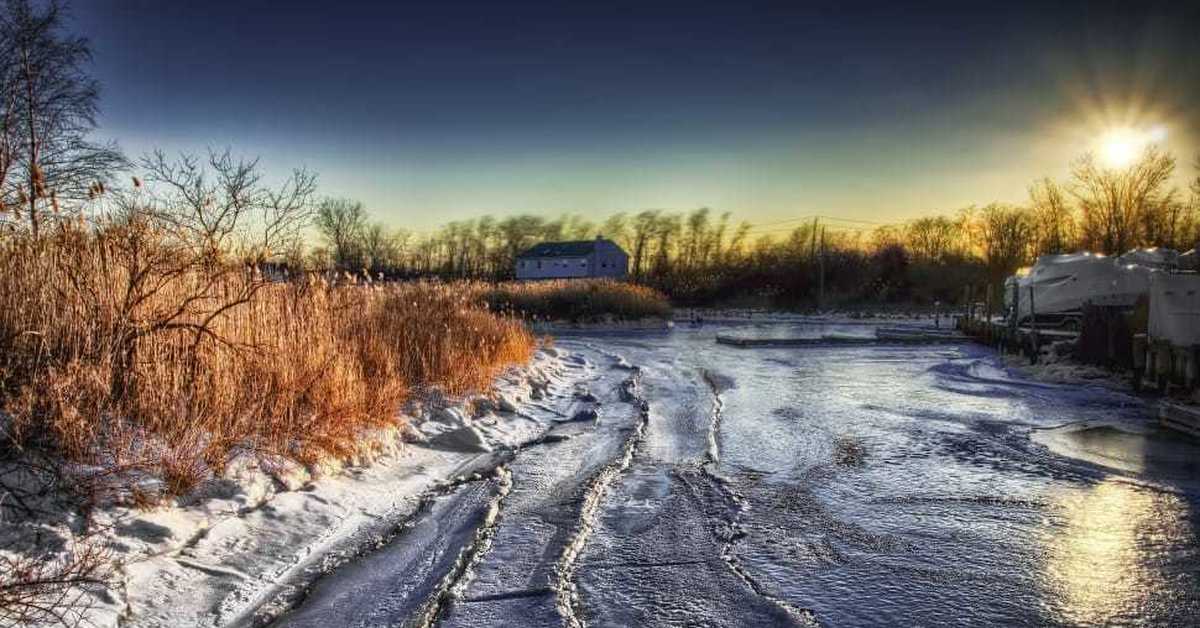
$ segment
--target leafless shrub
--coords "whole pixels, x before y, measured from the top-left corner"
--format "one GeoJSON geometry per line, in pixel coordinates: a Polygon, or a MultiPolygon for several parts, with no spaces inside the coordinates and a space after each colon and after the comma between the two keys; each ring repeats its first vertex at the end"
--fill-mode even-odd
{"type": "Polygon", "coordinates": [[[0,546],[0,627],[56,624],[66,626],[73,626],[82,622],[85,612],[91,607],[88,589],[100,589],[108,586],[111,556],[103,546],[92,540],[74,540],[66,550],[47,556],[24,552],[10,553],[0,546]]]}

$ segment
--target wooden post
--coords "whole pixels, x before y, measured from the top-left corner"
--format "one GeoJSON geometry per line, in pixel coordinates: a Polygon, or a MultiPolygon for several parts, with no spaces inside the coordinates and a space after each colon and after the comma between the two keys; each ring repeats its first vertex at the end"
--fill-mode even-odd
{"type": "Polygon", "coordinates": [[[1119,315],[1115,315],[1114,310],[1108,309],[1105,318],[1106,353],[1105,357],[1106,365],[1110,367],[1116,362],[1117,348],[1117,340],[1116,335],[1118,327],[1117,322],[1119,315]]]}
{"type": "Polygon", "coordinates": [[[986,284],[985,303],[985,337],[989,345],[993,339],[991,319],[992,319],[992,296],[993,288],[991,284],[986,284]]]}
{"type": "Polygon", "coordinates": [[[1019,331],[1020,295],[1019,287],[1019,283],[1014,283],[1013,292],[1013,307],[1008,324],[1007,328],[1008,342],[1017,344],[1018,348],[1020,344],[1019,331]]]}
{"type": "Polygon", "coordinates": [[[1035,305],[1034,296],[1034,288],[1031,284],[1029,288],[1029,293],[1031,314],[1030,318],[1031,336],[1030,340],[1031,344],[1031,356],[1030,354],[1031,363],[1036,364],[1039,356],[1039,347],[1035,305]]]}
{"type": "Polygon", "coordinates": [[[1200,381],[1200,347],[1193,347],[1188,362],[1188,369],[1186,374],[1187,382],[1188,389],[1195,389],[1200,381]]]}

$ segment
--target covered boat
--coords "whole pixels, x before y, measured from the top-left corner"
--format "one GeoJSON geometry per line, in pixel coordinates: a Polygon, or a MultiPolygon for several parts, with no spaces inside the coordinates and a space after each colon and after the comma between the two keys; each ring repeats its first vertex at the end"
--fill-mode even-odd
{"type": "Polygon", "coordinates": [[[1200,347],[1200,275],[1193,272],[1187,273],[1156,273],[1151,286],[1152,294],[1149,311],[1148,332],[1152,339],[1165,341],[1176,347],[1200,347]]]}
{"type": "Polygon", "coordinates": [[[1200,254],[1197,253],[1197,249],[1193,248],[1185,253],[1180,255],[1177,261],[1178,270],[1191,271],[1200,271],[1200,254]]]}
{"type": "Polygon", "coordinates": [[[1068,323],[1076,319],[1085,304],[1115,307],[1133,307],[1138,298],[1149,293],[1152,272],[1173,267],[1179,254],[1167,249],[1136,249],[1116,258],[1090,253],[1080,253],[1040,256],[1033,267],[1008,279],[1005,286],[1005,303],[1011,313],[1015,311],[1018,322],[1026,322],[1034,311],[1039,320],[1045,319],[1051,322],[1068,323]]]}

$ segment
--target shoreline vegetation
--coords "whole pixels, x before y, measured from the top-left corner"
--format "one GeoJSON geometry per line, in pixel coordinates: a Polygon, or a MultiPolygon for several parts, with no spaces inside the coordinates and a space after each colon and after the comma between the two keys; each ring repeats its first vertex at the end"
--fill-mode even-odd
{"type": "Polygon", "coordinates": [[[492,284],[475,284],[482,300],[491,310],[511,313],[532,322],[601,323],[639,321],[645,319],[670,320],[673,310],[666,296],[652,288],[631,283],[606,279],[560,280],[528,282],[507,282],[492,284]]]}
{"type": "Polygon", "coordinates": [[[8,270],[0,279],[0,294],[7,306],[0,315],[2,406],[15,444],[50,448],[79,464],[162,476],[168,495],[185,494],[211,468],[219,468],[232,450],[241,449],[310,462],[325,456],[351,456],[359,433],[389,423],[411,392],[434,387],[456,395],[485,388],[501,369],[527,361],[535,346],[534,336],[514,317],[492,312],[471,298],[472,287],[429,283],[368,284],[306,276],[290,282],[265,281],[253,268],[187,267],[153,229],[125,224],[91,230],[68,227],[39,239],[7,235],[0,244],[0,257],[8,270]],[[156,268],[151,259],[171,261],[156,268]]]}

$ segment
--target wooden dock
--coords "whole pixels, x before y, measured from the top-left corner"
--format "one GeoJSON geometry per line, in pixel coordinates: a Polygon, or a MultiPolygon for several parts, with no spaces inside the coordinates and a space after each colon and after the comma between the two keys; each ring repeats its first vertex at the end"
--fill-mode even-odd
{"type": "Polygon", "coordinates": [[[716,336],[716,343],[740,347],[785,347],[808,346],[893,344],[922,344],[963,343],[971,340],[968,336],[958,331],[915,328],[878,328],[874,336],[826,335],[818,337],[749,337],[720,334],[716,336]]]}
{"type": "Polygon", "coordinates": [[[877,343],[877,339],[869,337],[835,336],[809,337],[784,337],[772,338],[742,337],[719,334],[716,337],[716,343],[739,347],[783,347],[837,345],[861,345],[877,343]]]}
{"type": "Polygon", "coordinates": [[[1031,363],[1035,363],[1042,347],[1055,342],[1079,340],[1079,332],[1070,330],[1041,328],[1034,326],[1013,326],[1010,322],[997,318],[988,319],[963,317],[958,319],[957,328],[973,340],[995,347],[1002,351],[1021,353],[1029,357],[1031,363]]]}
{"type": "Polygon", "coordinates": [[[1159,416],[1160,424],[1167,428],[1185,433],[1195,438],[1200,438],[1200,406],[1163,400],[1159,405],[1159,416]]]}
{"type": "Polygon", "coordinates": [[[892,342],[926,344],[951,343],[963,343],[971,340],[968,336],[958,330],[949,330],[918,328],[877,328],[876,333],[876,339],[883,342],[892,342]]]}

